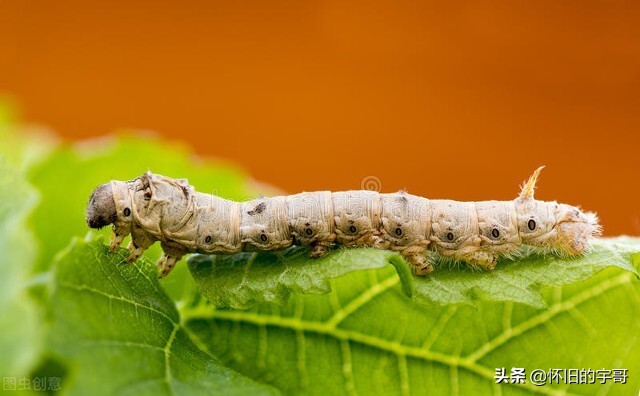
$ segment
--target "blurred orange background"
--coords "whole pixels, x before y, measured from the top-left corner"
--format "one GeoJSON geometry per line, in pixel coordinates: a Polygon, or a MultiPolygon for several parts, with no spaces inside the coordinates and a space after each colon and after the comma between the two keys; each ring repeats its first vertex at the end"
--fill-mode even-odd
{"type": "MultiPolygon", "coordinates": [[[[640,3],[592,1],[460,2],[357,1],[111,1],[107,2],[0,0],[0,91],[13,97],[20,105],[26,122],[47,124],[71,140],[101,135],[120,128],[152,129],[169,138],[186,140],[200,153],[239,163],[256,178],[291,192],[325,189],[358,189],[366,176],[377,176],[384,192],[402,189],[425,197],[465,200],[512,199],[520,184],[538,165],[547,165],[539,185],[537,198],[577,204],[600,213],[607,235],[640,233],[640,189],[638,157],[640,122],[640,3]]],[[[131,169],[133,178],[145,169],[131,169]]]]}

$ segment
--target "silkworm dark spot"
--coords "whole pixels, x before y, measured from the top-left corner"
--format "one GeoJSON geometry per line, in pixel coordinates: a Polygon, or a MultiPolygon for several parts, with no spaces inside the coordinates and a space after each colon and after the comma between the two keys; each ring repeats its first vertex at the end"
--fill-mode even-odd
{"type": "Polygon", "coordinates": [[[131,215],[131,211],[130,208],[125,208],[123,211],[124,216],[128,217],[129,216],[131,215]]]}
{"type": "Polygon", "coordinates": [[[530,231],[534,231],[536,228],[537,225],[535,221],[536,220],[530,219],[527,224],[528,228],[530,231]]]}
{"type": "Polygon", "coordinates": [[[305,233],[309,236],[313,235],[313,230],[310,228],[306,228],[305,231],[305,233]]]}
{"type": "Polygon", "coordinates": [[[499,238],[500,234],[499,230],[497,228],[493,228],[491,232],[491,236],[496,239],[499,238]]]}
{"type": "Polygon", "coordinates": [[[261,234],[260,237],[260,238],[262,242],[266,242],[268,238],[267,237],[265,234],[261,234]]]}
{"type": "Polygon", "coordinates": [[[454,239],[454,234],[452,232],[448,232],[446,236],[449,241],[453,241],[454,239]]]}
{"type": "Polygon", "coordinates": [[[355,234],[357,230],[357,228],[353,225],[352,224],[349,228],[349,231],[353,234],[355,234]]]}
{"type": "Polygon", "coordinates": [[[394,230],[394,231],[397,236],[402,236],[403,232],[403,230],[399,227],[394,230]]]}
{"type": "Polygon", "coordinates": [[[266,208],[266,204],[264,202],[260,202],[253,210],[247,212],[248,214],[253,216],[254,215],[262,213],[266,208]]]}
{"type": "Polygon", "coordinates": [[[211,236],[207,236],[205,239],[205,243],[207,243],[207,244],[211,243],[212,239],[212,237],[211,236]]]}

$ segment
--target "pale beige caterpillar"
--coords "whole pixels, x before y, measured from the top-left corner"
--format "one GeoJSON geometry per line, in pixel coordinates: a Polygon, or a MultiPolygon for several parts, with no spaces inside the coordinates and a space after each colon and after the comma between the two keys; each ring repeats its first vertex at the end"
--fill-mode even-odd
{"type": "Polygon", "coordinates": [[[523,244],[571,256],[580,254],[588,250],[592,238],[601,232],[596,215],[570,205],[534,200],[534,188],[542,167],[537,169],[522,188],[520,195],[512,201],[461,202],[449,200],[432,200],[402,192],[383,194],[371,191],[314,192],[237,202],[198,192],[184,179],[174,179],[148,172],[130,182],[114,181],[100,186],[93,191],[87,210],[87,224],[96,229],[113,223],[111,250],[117,249],[127,235],[131,234],[129,261],[133,261],[155,242],[160,241],[164,254],[157,263],[162,276],[166,276],[185,253],[231,254],[243,251],[267,251],[283,249],[294,245],[311,246],[310,255],[315,258],[326,254],[331,245],[368,246],[400,252],[411,265],[416,274],[427,274],[433,270],[431,250],[443,257],[466,262],[474,267],[492,270],[498,257],[516,253],[523,244]]]}

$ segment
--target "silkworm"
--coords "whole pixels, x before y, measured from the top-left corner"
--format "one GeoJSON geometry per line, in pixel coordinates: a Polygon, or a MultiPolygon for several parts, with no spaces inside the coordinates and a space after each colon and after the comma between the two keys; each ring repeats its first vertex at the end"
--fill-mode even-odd
{"type": "Polygon", "coordinates": [[[324,256],[333,245],[352,246],[367,246],[399,252],[411,266],[415,274],[422,275],[433,272],[436,256],[467,263],[474,268],[493,270],[499,257],[515,255],[525,245],[567,256],[579,255],[589,249],[592,238],[600,234],[597,215],[566,204],[534,200],[534,189],[542,167],[539,167],[523,186],[518,197],[511,201],[464,202],[418,197],[402,191],[388,194],[371,191],[311,192],[268,198],[262,197],[246,202],[236,202],[198,192],[184,179],[175,179],[148,172],[130,182],[114,181],[98,186],[92,193],[87,210],[87,224],[94,229],[112,224],[111,250],[115,252],[126,236],[131,235],[129,262],[134,261],[156,241],[160,241],[164,253],[157,263],[162,277],[167,275],[186,253],[231,254],[243,251],[268,251],[284,249],[294,245],[310,247],[310,257],[324,256]]]}

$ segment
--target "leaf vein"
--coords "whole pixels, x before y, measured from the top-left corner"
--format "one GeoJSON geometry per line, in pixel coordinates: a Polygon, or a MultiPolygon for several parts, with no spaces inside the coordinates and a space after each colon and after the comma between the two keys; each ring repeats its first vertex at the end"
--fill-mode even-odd
{"type": "Polygon", "coordinates": [[[442,333],[443,328],[444,329],[451,318],[457,311],[457,305],[449,305],[444,313],[439,316],[436,323],[432,327],[429,331],[427,337],[422,345],[422,349],[430,349],[442,333]]]}
{"type": "Polygon", "coordinates": [[[409,396],[411,392],[410,387],[408,368],[407,363],[406,356],[403,354],[397,354],[397,358],[399,375],[400,379],[401,391],[403,396],[409,396]]]}
{"type": "Polygon", "coordinates": [[[297,360],[297,367],[299,374],[299,381],[300,387],[303,391],[308,385],[308,375],[306,367],[306,344],[305,335],[303,331],[298,330],[296,333],[296,338],[297,352],[296,356],[297,360]]]}
{"type": "Polygon", "coordinates": [[[399,283],[399,278],[394,274],[383,281],[375,284],[370,287],[364,292],[344,306],[336,310],[326,323],[327,327],[335,327],[338,325],[349,316],[362,307],[374,299],[374,298],[388,289],[399,283]]]}
{"type": "Polygon", "coordinates": [[[127,297],[113,295],[109,293],[84,285],[78,285],[66,282],[60,282],[59,285],[66,288],[78,291],[87,291],[101,296],[106,298],[110,300],[114,300],[128,303],[136,307],[143,308],[156,313],[167,319],[172,325],[178,325],[178,323],[165,313],[153,307],[141,304],[135,301],[125,298],[127,297]]]}
{"type": "Polygon", "coordinates": [[[491,341],[485,344],[469,355],[464,359],[470,362],[475,362],[487,355],[491,351],[504,344],[511,339],[520,335],[527,331],[545,323],[554,316],[567,311],[592,298],[626,282],[631,274],[623,273],[584,290],[561,303],[553,305],[527,320],[520,323],[516,326],[508,329],[496,337],[491,341]]]}
{"type": "Polygon", "coordinates": [[[174,327],[163,350],[165,357],[165,380],[168,386],[169,390],[172,394],[176,394],[172,381],[173,377],[172,375],[170,363],[171,351],[172,346],[177,333],[180,328],[179,324],[174,323],[174,327]]]}
{"type": "Polygon", "coordinates": [[[348,394],[353,395],[358,395],[355,387],[351,354],[351,350],[350,345],[348,339],[341,339],[340,342],[343,361],[343,374],[345,382],[345,387],[348,394]]]}
{"type": "MultiPolygon", "coordinates": [[[[189,319],[213,319],[228,320],[235,323],[243,322],[255,325],[266,325],[316,333],[333,337],[339,340],[351,341],[366,345],[398,355],[404,355],[452,366],[459,366],[486,379],[494,380],[494,373],[491,369],[462,358],[406,345],[355,331],[341,328],[330,328],[324,323],[274,316],[262,315],[253,312],[239,311],[225,311],[215,310],[206,312],[192,313],[189,319]]],[[[511,384],[539,393],[552,395],[557,394],[556,390],[543,387],[536,387],[530,384],[511,384]]]]}

